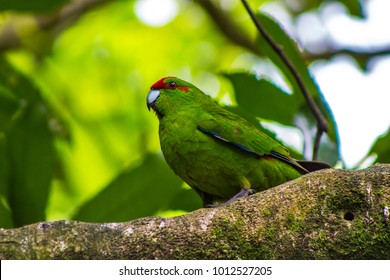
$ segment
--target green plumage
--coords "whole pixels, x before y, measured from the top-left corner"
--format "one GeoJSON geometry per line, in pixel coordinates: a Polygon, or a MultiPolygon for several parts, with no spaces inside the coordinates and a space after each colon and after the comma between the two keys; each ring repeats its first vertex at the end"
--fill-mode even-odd
{"type": "Polygon", "coordinates": [[[212,99],[190,83],[184,81],[174,77],[167,77],[160,80],[153,85],[147,99],[148,106],[154,109],[160,121],[159,130],[161,148],[167,162],[171,169],[201,196],[205,205],[232,200],[248,194],[250,190],[261,191],[296,178],[303,174],[309,172],[311,166],[315,169],[328,168],[326,164],[304,162],[305,168],[289,156],[288,150],[249,122],[217,105],[212,99]]]}

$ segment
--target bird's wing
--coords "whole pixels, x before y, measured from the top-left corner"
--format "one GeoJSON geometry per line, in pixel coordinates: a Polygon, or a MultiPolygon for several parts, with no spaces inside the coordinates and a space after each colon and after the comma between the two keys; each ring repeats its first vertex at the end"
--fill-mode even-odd
{"type": "Polygon", "coordinates": [[[289,156],[288,150],[272,138],[249,122],[234,114],[221,108],[222,109],[215,112],[205,114],[198,122],[197,128],[202,132],[218,140],[228,143],[237,148],[260,157],[265,156],[270,156],[287,163],[303,174],[308,173],[308,171],[289,156]]]}

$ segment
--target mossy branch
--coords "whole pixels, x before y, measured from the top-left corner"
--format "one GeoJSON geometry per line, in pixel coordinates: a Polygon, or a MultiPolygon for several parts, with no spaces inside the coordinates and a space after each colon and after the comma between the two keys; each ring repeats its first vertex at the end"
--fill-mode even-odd
{"type": "Polygon", "coordinates": [[[111,223],[99,224],[70,221],[43,222],[14,229],[0,229],[0,259],[390,259],[390,226],[389,217],[390,195],[390,165],[379,164],[365,170],[354,171],[336,170],[325,170],[309,174],[281,185],[217,209],[200,209],[189,214],[172,218],[148,217],[124,223],[111,223]]]}

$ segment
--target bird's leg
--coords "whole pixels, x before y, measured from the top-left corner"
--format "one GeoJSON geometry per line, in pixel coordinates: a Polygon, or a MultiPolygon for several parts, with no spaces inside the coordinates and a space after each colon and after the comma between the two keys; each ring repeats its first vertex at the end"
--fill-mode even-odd
{"type": "Polygon", "coordinates": [[[213,197],[210,195],[206,193],[202,193],[202,194],[201,198],[202,196],[203,207],[208,208],[209,208],[210,204],[212,206],[214,201],[213,197]]]}
{"type": "Polygon", "coordinates": [[[193,190],[195,190],[201,198],[202,199],[203,207],[207,208],[209,205],[213,205],[214,200],[213,196],[212,196],[209,194],[200,190],[199,188],[195,186],[191,186],[193,190]]]}
{"type": "Polygon", "coordinates": [[[231,203],[237,200],[238,199],[248,197],[248,196],[253,194],[257,192],[253,189],[246,189],[242,188],[238,193],[225,202],[219,204],[213,205],[215,204],[209,204],[204,206],[204,207],[209,208],[217,208],[231,203]]]}

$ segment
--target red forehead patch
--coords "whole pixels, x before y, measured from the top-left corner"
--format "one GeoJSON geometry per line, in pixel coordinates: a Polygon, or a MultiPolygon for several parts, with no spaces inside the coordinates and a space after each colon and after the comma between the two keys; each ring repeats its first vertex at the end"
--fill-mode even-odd
{"type": "MultiPolygon", "coordinates": [[[[176,78],[173,76],[168,76],[159,80],[151,86],[151,89],[166,89],[170,88],[170,82],[165,82],[166,79],[171,78],[176,78]]],[[[183,86],[176,85],[178,86],[176,87],[183,91],[188,92],[190,88],[183,86]]]]}
{"type": "Polygon", "coordinates": [[[151,89],[160,89],[165,88],[167,87],[167,83],[163,81],[165,81],[165,79],[170,78],[175,78],[172,76],[168,76],[166,77],[165,77],[159,80],[151,86],[151,89]]]}

